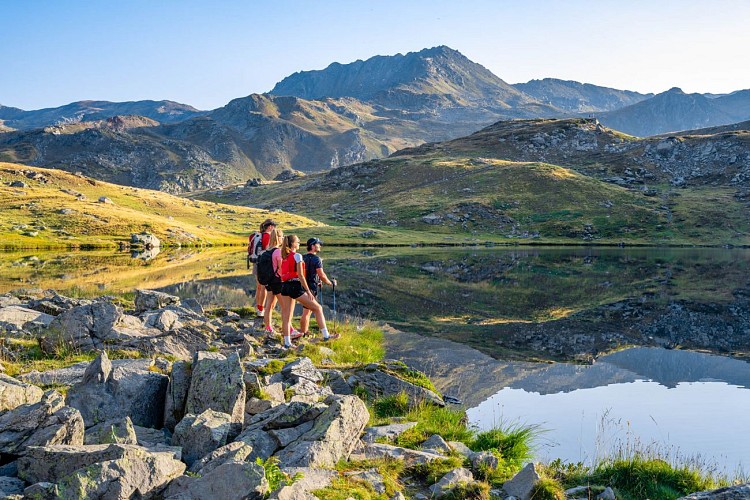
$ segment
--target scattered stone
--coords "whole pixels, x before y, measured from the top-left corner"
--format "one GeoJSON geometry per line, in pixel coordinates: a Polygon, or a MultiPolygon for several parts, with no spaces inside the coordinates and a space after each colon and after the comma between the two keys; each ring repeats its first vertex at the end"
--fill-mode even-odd
{"type": "Polygon", "coordinates": [[[481,451],[473,454],[470,459],[475,470],[479,470],[483,468],[488,468],[492,470],[496,469],[499,465],[499,460],[497,456],[493,453],[489,451],[481,451]]]}
{"type": "Polygon", "coordinates": [[[354,471],[345,473],[345,475],[353,479],[359,480],[371,485],[376,493],[382,494],[385,493],[386,489],[383,476],[375,468],[362,471],[354,471]]]}
{"type": "Polygon", "coordinates": [[[179,477],[170,484],[164,493],[164,500],[200,500],[211,499],[234,500],[261,500],[268,491],[268,485],[263,467],[257,464],[237,461],[231,461],[223,464],[199,478],[184,476],[179,477]]]}
{"type": "Polygon", "coordinates": [[[362,438],[363,441],[369,443],[373,443],[381,439],[393,440],[408,430],[417,425],[417,422],[405,422],[407,423],[392,424],[374,427],[369,427],[365,429],[365,433],[362,438]]]}
{"type": "Polygon", "coordinates": [[[187,414],[176,427],[172,439],[172,446],[183,446],[183,460],[188,466],[220,447],[225,445],[231,430],[231,416],[227,414],[208,409],[199,415],[187,414]]]}
{"type": "MultiPolygon", "coordinates": [[[[616,500],[616,496],[614,492],[611,487],[607,487],[605,490],[596,497],[597,499],[606,500],[616,500]]],[[[717,498],[713,496],[712,496],[711,498],[717,498]]]]}
{"type": "Polygon", "coordinates": [[[100,203],[107,204],[113,204],[113,201],[109,198],[105,196],[102,196],[98,198],[98,202],[100,203]]]}
{"type": "Polygon", "coordinates": [[[47,327],[55,318],[48,314],[17,305],[11,305],[0,308],[0,329],[15,331],[26,330],[31,324],[39,324],[47,327]]]}
{"type": "Polygon", "coordinates": [[[430,390],[403,380],[392,374],[385,372],[376,365],[359,370],[354,373],[350,385],[356,384],[364,388],[371,396],[378,397],[395,395],[403,392],[409,395],[410,405],[414,406],[424,401],[440,406],[444,406],[445,404],[439,395],[430,390]]]}
{"type": "Polygon", "coordinates": [[[470,483],[474,481],[473,474],[468,469],[462,468],[457,468],[444,475],[436,484],[432,485],[429,489],[434,498],[440,498],[447,495],[457,486],[462,483],[470,483]]]}
{"type": "Polygon", "coordinates": [[[55,391],[47,391],[38,403],[22,405],[6,412],[0,416],[0,453],[15,455],[23,454],[28,446],[39,446],[63,444],[78,445],[83,443],[84,431],[84,424],[80,413],[76,409],[65,406],[63,397],[55,391]]]}
{"type": "Polygon", "coordinates": [[[435,453],[443,454],[447,453],[451,451],[451,449],[447,442],[438,434],[434,434],[424,442],[421,446],[423,450],[428,451],[435,453]]]}
{"type": "Polygon", "coordinates": [[[721,488],[714,490],[693,493],[679,499],[680,500],[745,500],[750,498],[750,483],[743,483],[745,484],[721,488]]]}
{"type": "Polygon", "coordinates": [[[7,410],[11,410],[21,405],[28,404],[33,404],[41,401],[44,393],[39,387],[25,383],[7,375],[0,373],[0,413],[7,410]]]}
{"type": "Polygon", "coordinates": [[[408,449],[381,443],[366,443],[363,447],[352,454],[350,459],[365,460],[383,458],[390,458],[404,461],[409,466],[417,464],[424,464],[436,460],[440,460],[446,458],[442,455],[430,452],[408,449]]]}
{"type": "Polygon", "coordinates": [[[151,310],[161,309],[170,305],[180,305],[180,299],[178,297],[161,292],[150,290],[136,290],[136,295],[134,300],[136,313],[140,313],[151,310]]]}
{"type": "Polygon", "coordinates": [[[288,467],[281,470],[293,478],[298,473],[302,477],[293,484],[272,492],[269,498],[272,500],[313,500],[318,498],[308,492],[329,486],[334,478],[338,477],[337,471],[325,469],[308,468],[288,467]]]}
{"type": "Polygon", "coordinates": [[[84,440],[84,445],[103,444],[139,444],[133,424],[129,417],[125,416],[124,418],[115,419],[93,426],[85,431],[84,440]]]}
{"type": "Polygon", "coordinates": [[[503,484],[503,489],[507,495],[513,496],[521,500],[525,500],[530,498],[530,494],[537,482],[541,479],[540,475],[537,471],[534,463],[528,463],[525,467],[512,478],[503,484]]]}

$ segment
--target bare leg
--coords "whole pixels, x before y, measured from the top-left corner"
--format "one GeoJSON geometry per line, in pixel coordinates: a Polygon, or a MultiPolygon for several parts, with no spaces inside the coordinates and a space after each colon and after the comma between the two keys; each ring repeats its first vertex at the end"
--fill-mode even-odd
{"type": "Polygon", "coordinates": [[[290,342],[291,322],[292,311],[294,306],[294,300],[287,296],[282,295],[280,298],[281,305],[282,319],[282,334],[285,342],[290,342]]]}
{"type": "Polygon", "coordinates": [[[264,304],[266,299],[266,287],[258,283],[256,287],[256,309],[260,308],[257,306],[263,307],[264,304]]]}
{"type": "Polygon", "coordinates": [[[324,315],[322,307],[316,300],[306,293],[305,293],[297,299],[304,307],[311,310],[315,317],[321,332],[327,331],[326,321],[324,315]]]}
{"type": "Polygon", "coordinates": [[[300,332],[305,333],[309,332],[309,322],[312,311],[310,309],[304,308],[300,320],[300,332]]]}
{"type": "Polygon", "coordinates": [[[276,295],[272,293],[267,293],[264,308],[264,326],[268,329],[272,327],[272,323],[271,319],[273,310],[275,306],[280,295],[276,295]]]}

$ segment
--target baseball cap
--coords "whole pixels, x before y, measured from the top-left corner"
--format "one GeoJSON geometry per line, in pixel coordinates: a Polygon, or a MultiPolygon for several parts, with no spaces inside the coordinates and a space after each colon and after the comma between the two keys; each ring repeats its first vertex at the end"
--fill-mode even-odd
{"type": "Polygon", "coordinates": [[[321,239],[314,237],[307,240],[307,247],[309,248],[316,244],[323,244],[323,242],[321,239]]]}

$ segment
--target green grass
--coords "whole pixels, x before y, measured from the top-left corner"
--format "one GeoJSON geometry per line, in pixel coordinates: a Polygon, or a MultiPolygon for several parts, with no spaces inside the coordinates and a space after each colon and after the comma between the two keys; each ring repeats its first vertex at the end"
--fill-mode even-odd
{"type": "MultiPolygon", "coordinates": [[[[333,341],[323,343],[305,342],[301,354],[311,359],[316,366],[332,365],[346,367],[377,362],[383,359],[385,352],[383,344],[383,332],[379,327],[372,323],[359,324],[351,322],[336,322],[335,331],[342,336],[333,341]],[[333,355],[320,349],[323,347],[333,350],[333,355]]],[[[331,319],[327,319],[329,331],[334,332],[334,327],[331,319]]]]}

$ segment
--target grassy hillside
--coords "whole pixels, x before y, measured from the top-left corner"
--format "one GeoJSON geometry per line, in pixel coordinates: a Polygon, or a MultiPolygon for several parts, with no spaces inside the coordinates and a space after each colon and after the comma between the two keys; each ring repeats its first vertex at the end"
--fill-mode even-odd
{"type": "Polygon", "coordinates": [[[159,192],[115,185],[59,171],[5,163],[0,163],[0,248],[100,247],[113,246],[129,241],[131,233],[145,231],[153,233],[166,245],[216,245],[244,243],[249,233],[268,217],[272,217],[288,228],[317,226],[313,220],[296,215],[190,200],[159,192]],[[24,183],[24,187],[11,187],[11,183],[24,183]],[[111,202],[98,202],[101,197],[107,198],[111,202]]]}

